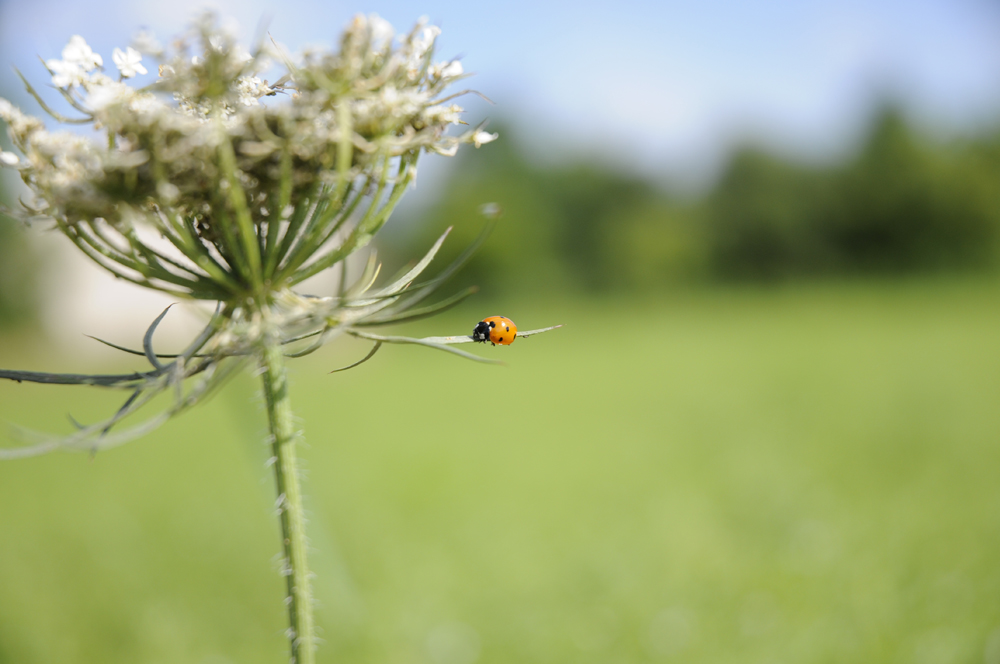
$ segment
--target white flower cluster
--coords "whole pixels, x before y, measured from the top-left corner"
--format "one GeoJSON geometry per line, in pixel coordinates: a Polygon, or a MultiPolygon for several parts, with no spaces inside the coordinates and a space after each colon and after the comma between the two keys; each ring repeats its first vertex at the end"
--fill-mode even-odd
{"type": "MultiPolygon", "coordinates": [[[[52,59],[46,61],[45,65],[52,76],[52,82],[55,87],[65,91],[80,88],[90,90],[95,87],[105,87],[111,80],[103,72],[103,58],[94,52],[81,35],[74,35],[62,52],[62,60],[52,59]]],[[[112,55],[112,60],[119,71],[120,79],[132,78],[138,74],[148,74],[146,68],[141,64],[142,56],[136,49],[129,47],[124,51],[119,48],[115,48],[112,55]]]]}
{"type": "Polygon", "coordinates": [[[60,59],[45,62],[55,86],[70,105],[109,137],[84,146],[75,134],[49,132],[40,121],[1,101],[0,112],[15,145],[25,155],[0,154],[0,165],[17,168],[39,198],[39,209],[68,223],[98,215],[113,224],[121,222],[123,207],[156,207],[158,192],[176,192],[180,197],[167,202],[184,208],[179,211],[211,225],[221,189],[220,144],[231,146],[251,210],[266,209],[291,164],[292,199],[334,179],[378,179],[385,160],[426,151],[453,156],[462,142],[479,146],[497,137],[476,127],[459,134],[447,133],[448,126],[462,124],[460,105],[441,102],[446,86],[465,75],[460,61],[431,62],[439,28],[420,23],[408,34],[396,38],[390,24],[375,16],[357,16],[342,36],[340,52],[308,51],[297,61],[276,49],[250,54],[206,15],[190,33],[173,42],[173,52],[164,52],[148,33],[135,42],[159,61],[157,82],[142,88],[130,86],[129,79],[147,72],[137,48],[115,49],[111,58],[120,73],[117,81],[102,73],[104,60],[79,36],[72,36],[60,59]],[[274,85],[257,75],[275,59],[286,64],[286,74],[274,85]]]}
{"type": "Polygon", "coordinates": [[[89,79],[89,74],[104,64],[101,56],[94,53],[81,36],[74,35],[62,52],[63,60],[50,59],[45,64],[52,74],[53,84],[58,88],[66,88],[79,86],[89,79]]]}
{"type": "Polygon", "coordinates": [[[144,75],[148,73],[146,69],[141,63],[141,54],[132,47],[128,47],[124,52],[119,48],[114,49],[112,57],[113,61],[119,70],[122,78],[131,78],[138,74],[144,75]]]}

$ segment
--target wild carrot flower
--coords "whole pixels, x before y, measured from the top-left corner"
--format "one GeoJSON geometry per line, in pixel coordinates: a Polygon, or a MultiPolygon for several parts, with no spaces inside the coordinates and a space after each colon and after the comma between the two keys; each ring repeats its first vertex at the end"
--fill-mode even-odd
{"type": "Polygon", "coordinates": [[[195,404],[246,361],[260,366],[268,412],[288,583],[292,661],[313,662],[313,627],[300,488],[284,361],[313,351],[342,333],[374,341],[371,357],[383,343],[416,343],[484,361],[451,345],[473,341],[471,336],[412,338],[371,334],[369,328],[428,315],[459,302],[471,289],[435,304],[418,307],[457,267],[456,263],[431,280],[417,281],[443,242],[443,236],[415,266],[388,283],[376,287],[379,266],[372,260],[358,282],[346,284],[345,259],[369,244],[416,176],[418,157],[427,152],[453,156],[462,144],[479,146],[498,138],[478,126],[454,132],[463,112],[445,88],[466,76],[460,62],[433,62],[438,28],[421,23],[394,41],[392,27],[376,16],[357,16],[341,36],[339,51],[307,50],[297,58],[270,44],[248,52],[208,14],[165,50],[148,34],[112,56],[120,80],[105,75],[102,60],[79,35],[71,38],[60,59],[45,61],[52,83],[76,116],[70,118],[54,111],[23,77],[26,87],[46,112],[60,122],[89,125],[102,139],[65,131],[50,131],[43,122],[0,98],[0,115],[19,154],[0,152],[0,165],[17,170],[33,196],[21,210],[7,212],[27,220],[48,220],[93,261],[119,278],[181,298],[217,302],[216,312],[202,333],[179,355],[161,355],[154,350],[153,335],[166,310],[152,323],[135,354],[144,356],[152,368],[127,374],[83,375],[0,370],[0,378],[58,384],[88,384],[127,391],[127,398],[115,415],[63,437],[24,432],[28,445],[0,450],[0,457],[26,456],[57,449],[98,450],[130,440],[195,404]],[[323,296],[301,294],[294,288],[308,278],[338,265],[342,270],[339,291],[323,296]],[[174,396],[168,409],[123,431],[117,425],[164,391],[174,396]],[[157,63],[158,79],[143,88],[124,82],[146,72],[143,54],[157,63]],[[274,83],[260,77],[276,60],[285,70],[274,83]]]}
{"type": "Polygon", "coordinates": [[[112,59],[119,71],[122,78],[131,78],[138,74],[144,75],[148,73],[146,69],[141,63],[141,54],[135,49],[130,46],[124,52],[119,48],[115,48],[113,52],[112,59]]]}

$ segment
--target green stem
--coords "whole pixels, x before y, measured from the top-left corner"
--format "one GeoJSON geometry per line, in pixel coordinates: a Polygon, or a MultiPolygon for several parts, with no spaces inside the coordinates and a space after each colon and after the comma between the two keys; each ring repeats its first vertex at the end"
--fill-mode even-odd
{"type": "Polygon", "coordinates": [[[278,496],[277,504],[280,518],[284,559],[283,572],[286,576],[288,594],[286,600],[289,609],[291,658],[292,664],[311,664],[315,663],[313,612],[307,556],[303,502],[296,456],[293,419],[281,346],[275,341],[265,343],[260,361],[273,450],[273,458],[278,496]]]}

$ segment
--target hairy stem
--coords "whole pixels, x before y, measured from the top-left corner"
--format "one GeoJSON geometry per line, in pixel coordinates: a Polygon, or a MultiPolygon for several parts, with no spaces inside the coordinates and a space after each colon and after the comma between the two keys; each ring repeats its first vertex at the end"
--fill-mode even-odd
{"type": "Polygon", "coordinates": [[[277,505],[280,518],[284,559],[282,571],[286,578],[290,628],[288,633],[291,649],[291,664],[315,664],[315,648],[312,601],[307,556],[303,502],[296,457],[293,419],[281,346],[275,343],[266,343],[262,351],[261,361],[263,385],[266,401],[273,452],[273,460],[278,496],[277,505]]]}

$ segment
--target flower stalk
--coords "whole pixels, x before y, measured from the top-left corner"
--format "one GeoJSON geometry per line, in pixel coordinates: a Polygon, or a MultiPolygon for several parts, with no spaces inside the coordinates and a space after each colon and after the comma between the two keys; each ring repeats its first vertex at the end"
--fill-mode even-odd
{"type": "Polygon", "coordinates": [[[283,554],[281,573],[286,577],[289,620],[288,636],[291,650],[291,663],[296,664],[315,664],[315,647],[313,610],[307,554],[303,501],[296,449],[296,439],[283,352],[277,338],[272,338],[271,343],[264,343],[260,355],[261,376],[266,403],[272,453],[270,461],[274,470],[277,493],[276,507],[281,527],[283,554]]]}

